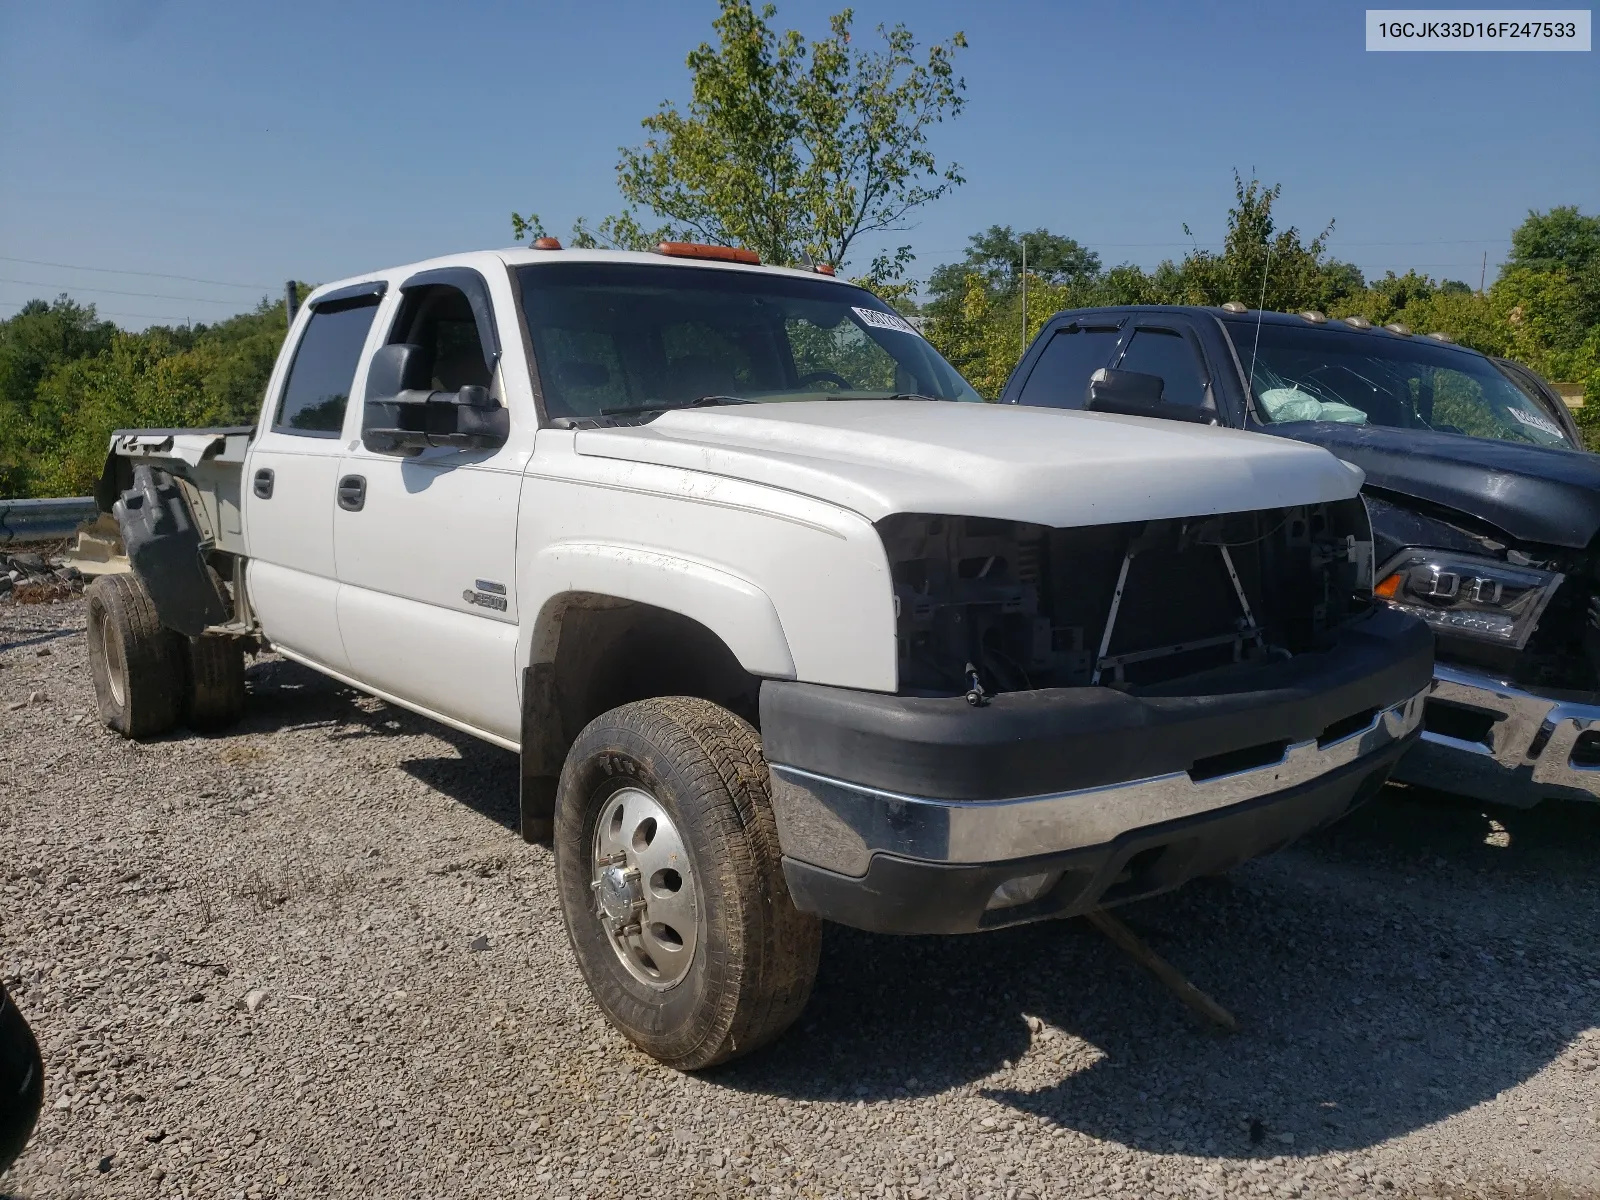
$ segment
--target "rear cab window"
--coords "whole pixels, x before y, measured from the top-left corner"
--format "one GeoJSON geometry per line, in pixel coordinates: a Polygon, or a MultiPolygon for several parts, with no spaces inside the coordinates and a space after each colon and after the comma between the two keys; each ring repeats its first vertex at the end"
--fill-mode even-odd
{"type": "Polygon", "coordinates": [[[333,438],[340,434],[354,379],[381,297],[375,293],[316,303],[297,346],[270,428],[275,432],[298,436],[333,438]]]}

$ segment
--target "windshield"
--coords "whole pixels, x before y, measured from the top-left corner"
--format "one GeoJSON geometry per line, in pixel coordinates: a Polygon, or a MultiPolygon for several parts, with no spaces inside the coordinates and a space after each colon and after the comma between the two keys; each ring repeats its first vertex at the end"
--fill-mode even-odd
{"type": "Polygon", "coordinates": [[[1252,387],[1258,413],[1265,422],[1322,421],[1423,429],[1556,447],[1572,446],[1559,425],[1541,405],[1482,357],[1420,338],[1407,339],[1327,328],[1299,328],[1264,322],[1259,326],[1259,349],[1251,366],[1258,330],[1254,322],[1225,321],[1252,387]]]}
{"type": "Polygon", "coordinates": [[[549,417],[598,417],[688,405],[700,400],[770,402],[911,395],[941,400],[978,401],[982,399],[907,322],[867,291],[852,286],[779,274],[661,265],[577,261],[519,268],[523,306],[549,417]]]}

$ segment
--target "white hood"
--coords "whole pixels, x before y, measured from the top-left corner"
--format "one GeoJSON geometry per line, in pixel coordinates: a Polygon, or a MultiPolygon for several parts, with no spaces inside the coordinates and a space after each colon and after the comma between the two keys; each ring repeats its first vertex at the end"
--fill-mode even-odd
{"type": "Polygon", "coordinates": [[[1018,406],[951,402],[854,400],[758,404],[670,411],[643,426],[578,431],[574,448],[583,455],[672,466],[767,484],[841,505],[875,521],[899,511],[988,517],[1067,527],[1250,510],[1346,499],[1358,494],[1364,475],[1320,448],[1276,437],[1164,420],[1018,406]]]}

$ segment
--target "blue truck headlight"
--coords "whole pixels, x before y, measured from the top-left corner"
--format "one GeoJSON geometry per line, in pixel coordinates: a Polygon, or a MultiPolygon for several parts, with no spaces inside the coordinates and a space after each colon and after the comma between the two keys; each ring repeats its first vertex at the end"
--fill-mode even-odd
{"type": "Polygon", "coordinates": [[[1515,566],[1486,558],[1425,549],[1408,549],[1395,557],[1377,573],[1376,597],[1426,620],[1439,634],[1459,636],[1521,650],[1534,630],[1549,601],[1564,578],[1563,574],[1527,566],[1515,566]]]}

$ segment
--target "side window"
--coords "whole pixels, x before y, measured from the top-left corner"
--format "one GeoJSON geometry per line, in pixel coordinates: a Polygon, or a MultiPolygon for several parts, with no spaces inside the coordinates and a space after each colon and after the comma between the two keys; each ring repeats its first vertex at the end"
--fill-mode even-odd
{"type": "Polygon", "coordinates": [[[1021,405],[1078,409],[1084,408],[1087,397],[1088,381],[1094,371],[1106,365],[1117,341],[1119,331],[1114,328],[1085,328],[1071,326],[1058,331],[1046,345],[1021,391],[1019,401],[1021,405]]]}
{"type": "Polygon", "coordinates": [[[340,432],[356,369],[379,302],[378,296],[365,296],[315,307],[297,347],[272,426],[276,432],[307,436],[335,436],[340,432]]]}
{"type": "Polygon", "coordinates": [[[1202,367],[1192,347],[1182,335],[1172,330],[1139,327],[1134,333],[1118,365],[1120,369],[1160,376],[1165,384],[1162,397],[1164,403],[1201,408],[1205,403],[1205,383],[1202,367]]]}
{"type": "Polygon", "coordinates": [[[491,357],[485,350],[471,304],[464,292],[453,286],[440,284],[408,289],[389,342],[421,345],[428,352],[432,363],[432,382],[435,390],[453,392],[465,386],[491,386],[491,357]]]}

